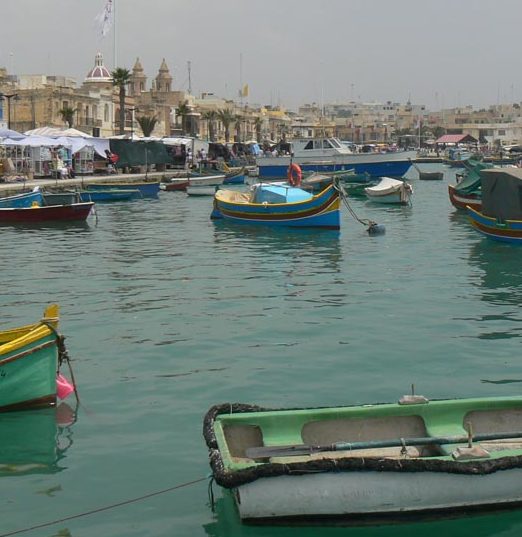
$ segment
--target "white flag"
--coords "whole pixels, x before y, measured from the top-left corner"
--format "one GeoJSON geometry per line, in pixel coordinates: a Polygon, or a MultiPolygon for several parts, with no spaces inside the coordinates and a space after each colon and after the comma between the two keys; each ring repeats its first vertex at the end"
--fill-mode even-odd
{"type": "Polygon", "coordinates": [[[110,30],[112,25],[113,19],[113,5],[112,0],[107,0],[104,10],[95,18],[98,28],[98,29],[102,38],[106,36],[110,30]]]}

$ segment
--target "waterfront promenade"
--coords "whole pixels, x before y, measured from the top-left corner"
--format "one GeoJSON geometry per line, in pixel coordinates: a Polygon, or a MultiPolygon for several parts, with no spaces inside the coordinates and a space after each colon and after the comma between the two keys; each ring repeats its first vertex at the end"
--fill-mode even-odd
{"type": "Polygon", "coordinates": [[[167,178],[178,177],[182,177],[187,174],[186,170],[167,170],[167,171],[130,174],[91,175],[79,176],[74,178],[66,179],[43,178],[24,181],[19,180],[0,183],[0,197],[4,197],[33,189],[34,187],[39,186],[43,189],[56,190],[64,190],[73,187],[81,187],[88,184],[111,182],[140,182],[146,180],[161,180],[167,178]]]}

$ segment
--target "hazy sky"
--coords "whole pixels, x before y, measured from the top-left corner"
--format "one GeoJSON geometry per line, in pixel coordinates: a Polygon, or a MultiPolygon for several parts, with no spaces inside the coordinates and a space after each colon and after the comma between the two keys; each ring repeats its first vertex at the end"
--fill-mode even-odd
{"type": "Polygon", "coordinates": [[[117,66],[131,69],[138,56],[149,79],[155,77],[164,56],[174,78],[173,89],[188,89],[188,60],[191,64],[192,93],[211,92],[226,98],[235,98],[241,82],[250,88],[249,103],[280,105],[293,109],[303,103],[324,103],[348,100],[414,102],[435,109],[466,105],[483,106],[503,102],[522,101],[522,0],[316,0],[115,0],[116,21],[110,33],[101,39],[94,20],[104,7],[107,0],[1,0],[2,31],[0,53],[0,65],[17,74],[53,74],[74,76],[79,84],[93,64],[96,51],[103,51],[106,67],[113,68],[113,32],[116,27],[117,66]]]}

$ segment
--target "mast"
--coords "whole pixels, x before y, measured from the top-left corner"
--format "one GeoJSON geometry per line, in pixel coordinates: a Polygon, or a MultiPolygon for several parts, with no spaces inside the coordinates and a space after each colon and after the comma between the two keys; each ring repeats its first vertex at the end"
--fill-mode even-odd
{"type": "Polygon", "coordinates": [[[117,67],[117,57],[116,36],[117,32],[116,29],[116,0],[112,0],[113,8],[113,61],[114,69],[118,68],[117,67]]]}

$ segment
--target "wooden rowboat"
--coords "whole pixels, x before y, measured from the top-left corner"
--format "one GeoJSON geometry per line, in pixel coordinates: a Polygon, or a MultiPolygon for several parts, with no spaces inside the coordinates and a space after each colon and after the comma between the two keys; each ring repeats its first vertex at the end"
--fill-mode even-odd
{"type": "Polygon", "coordinates": [[[480,210],[482,205],[482,201],[480,191],[473,193],[468,194],[459,192],[454,185],[448,185],[448,189],[449,197],[450,201],[454,207],[464,210],[469,206],[476,210],[480,210]]]}
{"type": "Polygon", "coordinates": [[[204,435],[209,451],[210,463],[215,481],[232,492],[241,520],[251,522],[283,522],[337,518],[355,520],[367,518],[376,523],[379,519],[436,514],[522,505],[522,397],[483,398],[429,401],[421,396],[404,396],[398,403],[326,408],[275,410],[240,404],[225,404],[212,407],[204,419],[204,435]]]}
{"type": "Polygon", "coordinates": [[[0,331],[0,412],[49,406],[56,404],[57,392],[57,383],[62,381],[63,377],[57,375],[62,357],[60,353],[63,349],[63,341],[57,333],[59,317],[59,307],[55,304],[46,308],[43,319],[36,323],[8,330],[0,331]]]}
{"type": "Polygon", "coordinates": [[[84,203],[74,203],[63,205],[55,205],[45,206],[36,205],[31,207],[13,208],[0,208],[0,223],[15,224],[53,222],[77,222],[86,221],[94,205],[93,201],[84,203]]]}

